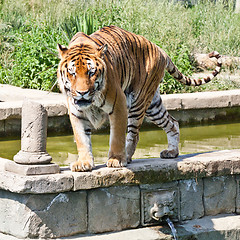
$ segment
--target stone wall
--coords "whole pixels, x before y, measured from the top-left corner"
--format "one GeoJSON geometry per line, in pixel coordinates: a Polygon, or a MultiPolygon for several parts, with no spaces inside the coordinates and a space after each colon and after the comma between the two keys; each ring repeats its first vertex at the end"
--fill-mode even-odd
{"type": "Polygon", "coordinates": [[[182,221],[200,218],[204,216],[226,213],[240,213],[240,199],[239,195],[240,189],[240,150],[231,150],[200,154],[185,155],[173,160],[153,159],[141,159],[135,160],[125,168],[109,169],[102,165],[98,166],[91,172],[73,173],[67,168],[61,168],[61,174],[26,176],[5,171],[4,167],[10,160],[0,158],[0,232],[22,238],[50,238],[74,235],[78,233],[98,233],[116,231],[144,226],[154,225],[160,222],[150,218],[149,211],[156,202],[161,209],[159,201],[167,196],[172,196],[173,211],[170,217],[174,221],[182,221]]]}
{"type": "MultiPolygon", "coordinates": [[[[227,91],[205,92],[198,93],[174,94],[162,95],[163,102],[169,112],[182,124],[188,125],[191,124],[231,120],[240,117],[240,90],[229,90],[227,91]]],[[[26,96],[30,99],[36,99],[46,108],[49,117],[48,122],[48,132],[54,132],[71,133],[71,127],[67,113],[64,96],[60,94],[46,92],[28,89],[23,89],[10,86],[6,90],[5,95],[0,92],[0,101],[1,97],[6,102],[0,102],[0,136],[20,135],[21,120],[21,111],[22,101],[26,96]],[[10,92],[15,92],[18,94],[13,97],[19,100],[17,101],[11,101],[12,97],[6,95],[10,92]]],[[[0,90],[3,91],[3,85],[0,84],[0,90]]]]}

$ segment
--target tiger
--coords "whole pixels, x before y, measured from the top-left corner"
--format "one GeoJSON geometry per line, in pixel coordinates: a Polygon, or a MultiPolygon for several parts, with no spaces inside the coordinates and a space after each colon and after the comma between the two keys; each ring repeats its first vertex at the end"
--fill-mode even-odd
{"type": "Polygon", "coordinates": [[[78,153],[78,160],[70,164],[71,171],[75,172],[84,171],[91,171],[94,167],[94,158],[92,153],[91,134],[92,130],[100,128],[105,121],[109,119],[110,133],[108,159],[105,166],[112,168],[124,167],[131,162],[139,139],[139,131],[145,117],[164,130],[167,136],[168,144],[168,148],[159,153],[161,158],[176,158],[179,154],[179,125],[176,119],[170,115],[164,106],[159,91],[159,85],[162,81],[166,70],[168,72],[181,83],[190,86],[198,86],[209,82],[221,71],[221,61],[219,53],[215,51],[208,55],[217,59],[217,65],[214,71],[208,76],[202,79],[193,79],[181,73],[164,50],[144,37],[130,32],[116,26],[106,26],[89,35],[82,32],[76,33],[71,40],[68,47],[57,44],[60,60],[57,72],[58,84],[61,92],[66,95],[68,112],[74,135],[78,153]]]}

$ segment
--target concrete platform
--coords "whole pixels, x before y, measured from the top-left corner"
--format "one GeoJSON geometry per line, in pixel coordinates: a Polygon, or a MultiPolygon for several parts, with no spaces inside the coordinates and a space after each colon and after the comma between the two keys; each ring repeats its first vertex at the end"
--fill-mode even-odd
{"type": "Polygon", "coordinates": [[[0,232],[21,238],[43,238],[47,239],[54,238],[73,239],[93,237],[90,233],[99,239],[142,239],[141,236],[147,236],[143,239],[172,239],[168,227],[156,226],[157,222],[152,219],[150,211],[155,205],[159,207],[157,211],[161,213],[162,203],[167,201],[166,209],[173,207],[172,220],[177,227],[179,235],[185,240],[200,239],[224,239],[239,240],[239,232],[240,216],[236,215],[240,213],[240,149],[197,154],[183,155],[174,160],[152,159],[141,159],[135,160],[126,167],[114,169],[99,165],[91,172],[71,172],[65,167],[61,168],[61,173],[45,175],[26,176],[3,170],[10,160],[0,158],[0,232]],[[219,224],[225,221],[223,230],[219,224]],[[129,234],[134,236],[130,238],[125,237],[129,234]],[[83,234],[78,236],[70,237],[77,234],[83,234]],[[201,222],[203,218],[208,222],[201,222]],[[213,218],[209,216],[219,215],[213,218]],[[197,234],[197,238],[191,237],[197,234]],[[102,233],[105,235],[96,235],[102,233]]]}
{"type": "MultiPolygon", "coordinates": [[[[195,239],[202,240],[240,240],[240,216],[233,214],[222,214],[217,216],[207,216],[200,219],[187,221],[181,224],[175,224],[179,240],[191,240],[195,239]]],[[[66,240],[70,239],[77,240],[142,240],[169,240],[174,239],[168,226],[164,225],[160,226],[141,228],[121,231],[117,232],[91,235],[87,234],[82,234],[74,236],[61,238],[57,238],[57,240],[65,239],[66,240]]],[[[18,238],[0,233],[0,240],[16,240],[20,238],[18,238]]]]}
{"type": "Polygon", "coordinates": [[[5,166],[12,162],[11,160],[0,158],[0,189],[7,190],[18,193],[25,194],[59,193],[67,191],[74,191],[95,189],[103,187],[121,186],[128,185],[147,185],[188,179],[201,178],[218,177],[230,175],[240,175],[240,149],[233,150],[225,150],[213,152],[182,155],[174,159],[163,159],[159,158],[145,159],[136,159],[132,161],[132,163],[122,168],[108,168],[104,165],[98,165],[90,172],[71,172],[69,167],[61,167],[61,173],[57,174],[26,176],[19,174],[5,171],[5,166]]]}
{"type": "MultiPolygon", "coordinates": [[[[183,239],[186,240],[191,240],[195,239],[202,240],[240,240],[240,216],[232,214],[222,214],[217,216],[210,216],[204,217],[200,219],[187,221],[181,224],[175,224],[179,240],[183,239]]],[[[174,239],[168,226],[164,225],[163,226],[159,226],[128,230],[113,233],[109,233],[96,235],[91,235],[87,236],[81,235],[60,239],[91,240],[125,240],[129,239],[134,240],[169,240],[174,239]]]]}

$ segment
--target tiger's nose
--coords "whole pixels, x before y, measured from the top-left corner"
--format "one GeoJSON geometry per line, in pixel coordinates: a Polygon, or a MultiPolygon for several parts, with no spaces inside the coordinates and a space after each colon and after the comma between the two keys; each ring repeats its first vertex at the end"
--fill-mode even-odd
{"type": "Polygon", "coordinates": [[[83,98],[83,96],[88,94],[90,91],[91,90],[86,90],[88,91],[76,91],[77,93],[78,94],[82,96],[83,98]]]}

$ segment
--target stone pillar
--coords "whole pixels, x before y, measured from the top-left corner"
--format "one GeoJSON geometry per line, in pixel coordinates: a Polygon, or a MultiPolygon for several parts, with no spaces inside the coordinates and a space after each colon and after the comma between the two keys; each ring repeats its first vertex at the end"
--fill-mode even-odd
{"type": "Polygon", "coordinates": [[[14,157],[14,162],[21,164],[46,164],[51,162],[52,158],[46,151],[47,129],[47,112],[43,106],[39,103],[33,101],[25,100],[22,107],[22,119],[21,142],[21,149],[14,157]]]}
{"type": "Polygon", "coordinates": [[[52,157],[48,154],[46,150],[47,132],[47,123],[48,117],[47,112],[43,106],[40,103],[26,99],[23,103],[22,110],[22,119],[21,142],[21,149],[13,158],[14,162],[6,165],[5,168],[6,170],[14,172],[25,175],[30,175],[45,174],[56,173],[60,171],[59,165],[55,164],[50,164],[52,157]]]}

